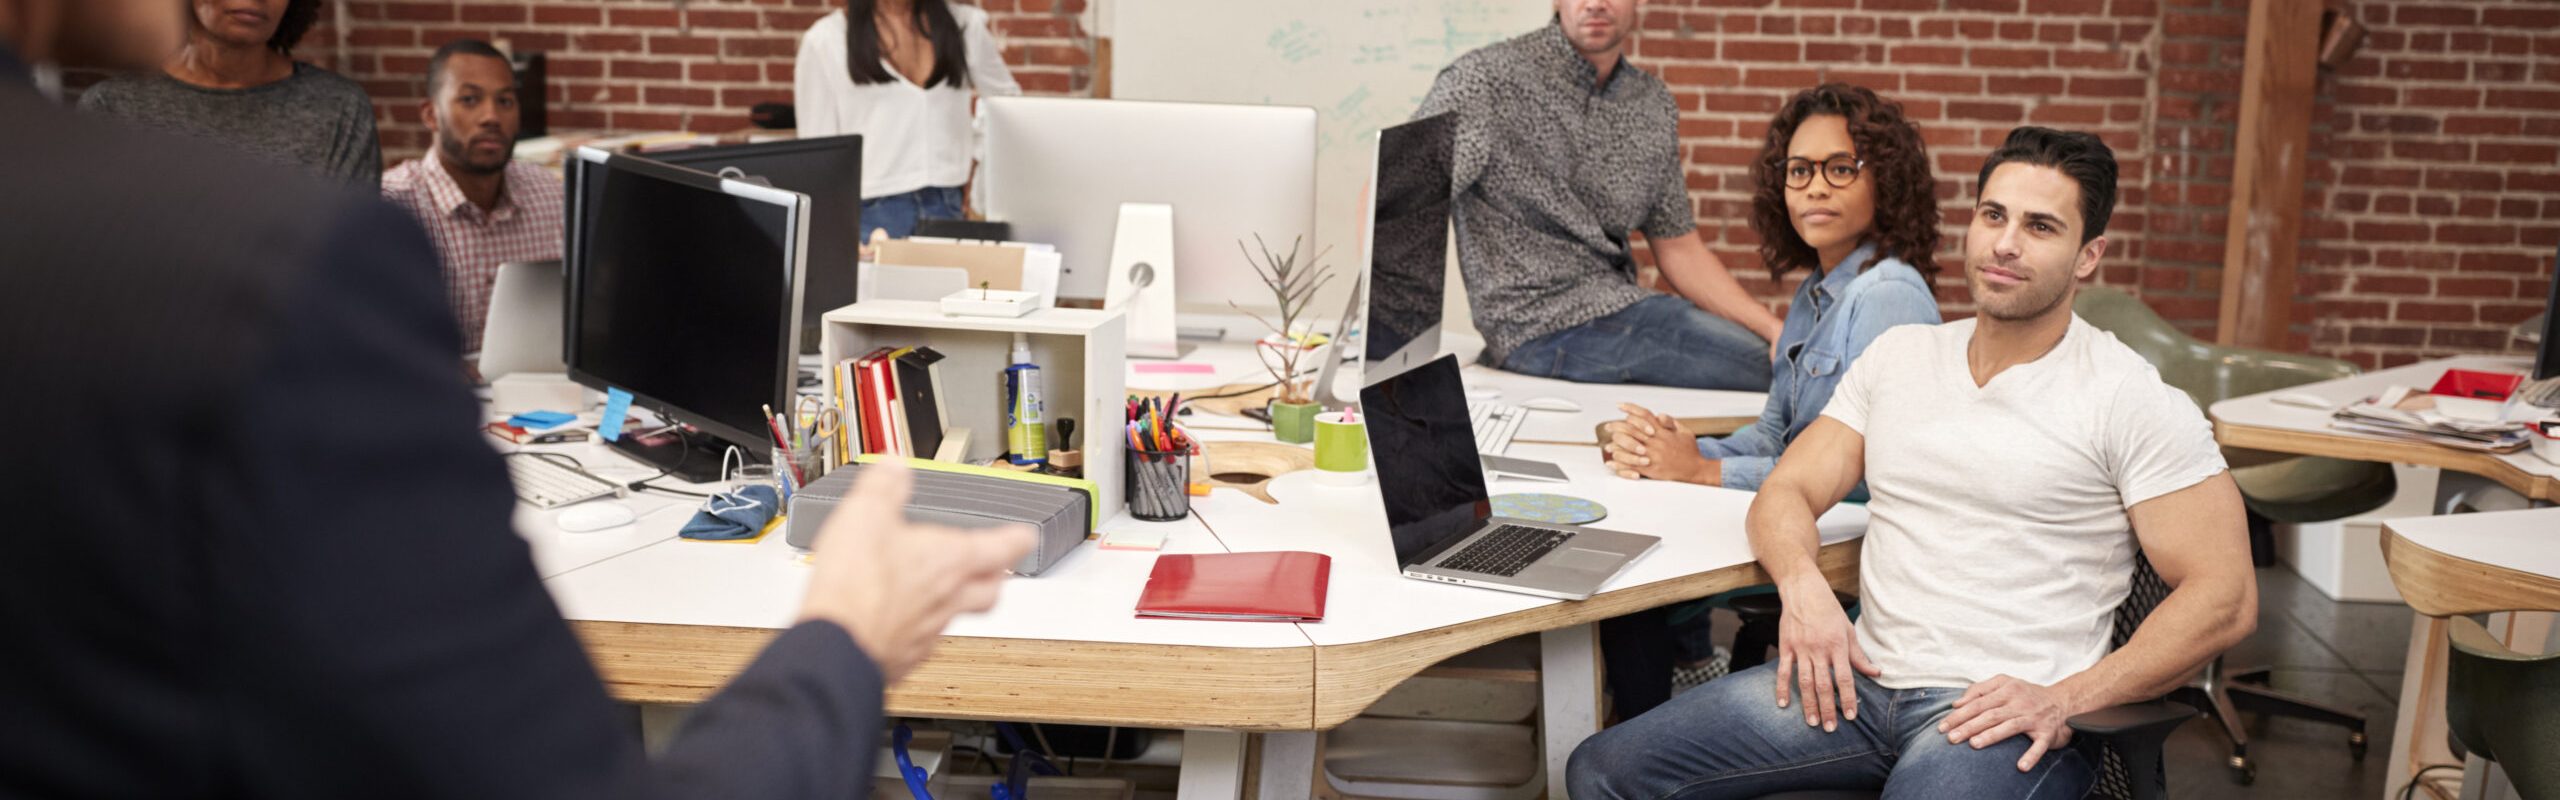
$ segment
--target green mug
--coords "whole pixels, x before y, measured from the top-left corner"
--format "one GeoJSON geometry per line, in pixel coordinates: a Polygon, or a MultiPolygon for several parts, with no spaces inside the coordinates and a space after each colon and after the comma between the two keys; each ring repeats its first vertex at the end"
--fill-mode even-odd
{"type": "Polygon", "coordinates": [[[1328,478],[1328,482],[1355,483],[1365,479],[1364,474],[1368,464],[1367,441],[1364,425],[1355,418],[1347,421],[1344,412],[1328,412],[1314,416],[1314,446],[1315,464],[1320,476],[1328,478]]]}

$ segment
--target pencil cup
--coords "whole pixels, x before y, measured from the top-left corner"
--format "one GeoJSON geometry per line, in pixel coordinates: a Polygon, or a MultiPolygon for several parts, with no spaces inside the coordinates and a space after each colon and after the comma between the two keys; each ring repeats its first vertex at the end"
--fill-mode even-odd
{"type": "Polygon", "coordinates": [[[1166,521],[1182,519],[1189,513],[1190,454],[1186,451],[1163,451],[1129,448],[1125,465],[1127,501],[1131,515],[1139,520],[1166,521]]]}
{"type": "Polygon", "coordinates": [[[1320,482],[1335,485],[1355,485],[1365,482],[1368,463],[1367,443],[1363,423],[1356,421],[1346,421],[1342,412],[1327,412],[1314,417],[1314,445],[1315,465],[1320,482]]]}

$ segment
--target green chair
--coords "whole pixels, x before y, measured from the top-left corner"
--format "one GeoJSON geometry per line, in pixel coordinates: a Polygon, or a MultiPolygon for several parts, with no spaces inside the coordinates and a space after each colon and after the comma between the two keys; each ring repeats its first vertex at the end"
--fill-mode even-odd
{"type": "MultiPolygon", "coordinates": [[[[2357,366],[2342,360],[2216,345],[2192,338],[2157,315],[2135,297],[2105,286],[2083,286],[2073,310],[2091,325],[2111,333],[2154,365],[2166,382],[2186,392],[2201,408],[2231,397],[2262,393],[2359,374],[2357,366]]],[[[2285,457],[2259,451],[2225,450],[2234,477],[2250,510],[2273,521],[2298,523],[2330,520],[2370,511],[2389,502],[2397,486],[2389,464],[2311,457],[2285,457]]]]}
{"type": "Polygon", "coordinates": [[[2467,616],[2449,618],[2451,660],[2447,676],[2446,713],[2452,751],[2498,762],[2522,797],[2560,797],[2560,731],[2560,654],[2526,655],[2512,651],[2491,637],[2487,630],[2467,616]]]}
{"type": "MultiPolygon", "coordinates": [[[[2356,366],[2341,360],[2221,346],[2199,341],[2170,325],[2135,297],[2107,287],[2083,286],[2073,311],[2093,326],[2109,332],[2152,364],[2167,383],[2184,391],[2203,408],[2221,400],[2358,374],[2356,366]]],[[[2388,502],[2397,488],[2390,465],[2311,457],[2288,457],[2256,451],[2225,448],[2226,461],[2250,511],[2279,522],[2318,522],[2370,511],[2388,502]]],[[[2245,785],[2254,781],[2256,766],[2247,756],[2248,739],[2237,713],[2243,710],[2322,722],[2347,729],[2350,755],[2361,761],[2367,751],[2366,721],[2362,715],[2268,689],[2271,674],[2266,668],[2228,673],[2218,656],[2196,683],[2174,695],[2213,716],[2232,745],[2228,762],[2233,780],[2245,785]]]]}

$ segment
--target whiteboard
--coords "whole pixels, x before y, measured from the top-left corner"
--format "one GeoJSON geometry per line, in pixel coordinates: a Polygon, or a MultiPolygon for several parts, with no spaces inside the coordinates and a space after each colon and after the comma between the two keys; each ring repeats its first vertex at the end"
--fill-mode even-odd
{"type": "Polygon", "coordinates": [[[1374,158],[1377,130],[1410,119],[1441,69],[1466,52],[1539,29],[1554,11],[1549,0],[1104,0],[1105,25],[1112,35],[1112,97],[1130,99],[1310,106],[1318,111],[1317,230],[1311,233],[1314,245],[1333,248],[1324,261],[1344,276],[1311,309],[1339,309],[1340,294],[1362,267],[1356,235],[1367,212],[1360,198],[1374,158]]]}

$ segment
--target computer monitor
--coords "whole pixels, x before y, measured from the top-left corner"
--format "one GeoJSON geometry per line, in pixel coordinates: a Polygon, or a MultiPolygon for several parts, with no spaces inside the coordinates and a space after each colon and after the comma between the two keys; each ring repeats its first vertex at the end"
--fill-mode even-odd
{"type": "Polygon", "coordinates": [[[1412,369],[1438,356],[1444,304],[1453,156],[1454,114],[1439,114],[1381,130],[1372,203],[1371,232],[1367,240],[1368,298],[1365,324],[1363,381],[1370,384],[1412,369]]]}
{"type": "Polygon", "coordinates": [[[860,227],[862,154],[862,136],[849,135],[677,150],[646,154],[646,158],[729,178],[741,178],[808,196],[810,219],[802,311],[802,346],[813,349],[818,343],[817,332],[825,313],[856,301],[857,260],[864,235],[860,227]]]}
{"type": "Polygon", "coordinates": [[[2554,275],[2550,283],[2549,294],[2542,320],[2533,375],[2533,380],[2545,380],[2560,375],[2560,254],[2556,254],[2554,275]]]}
{"type": "Polygon", "coordinates": [[[1105,292],[1121,203],[1161,203],[1173,207],[1174,282],[1182,309],[1227,311],[1229,300],[1249,309],[1276,308],[1276,303],[1239,250],[1240,240],[1249,249],[1256,234],[1284,254],[1292,239],[1304,235],[1301,261],[1314,255],[1316,114],[1311,108],[1034,97],[996,97],[983,100],[986,154],[977,185],[989,218],[1010,223],[1016,240],[1053,244],[1061,252],[1060,298],[1101,299],[1105,292]]]}
{"type": "Polygon", "coordinates": [[[697,482],[716,479],[723,445],[736,445],[756,461],[768,456],[771,440],[763,409],[789,407],[794,395],[802,265],[807,247],[810,202],[805,195],[583,147],[572,158],[566,271],[565,361],[571,378],[588,387],[628,391],[634,403],[698,430],[697,436],[645,437],[629,429],[614,445],[618,450],[697,482]]]}

